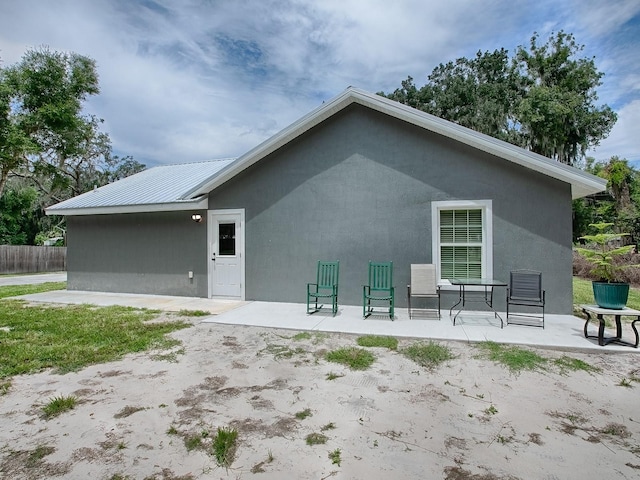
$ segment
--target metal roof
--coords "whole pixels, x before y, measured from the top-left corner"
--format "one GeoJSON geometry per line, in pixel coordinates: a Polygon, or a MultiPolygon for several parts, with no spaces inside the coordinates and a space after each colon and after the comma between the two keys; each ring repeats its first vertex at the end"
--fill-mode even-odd
{"type": "Polygon", "coordinates": [[[317,108],[237,159],[228,159],[197,163],[156,167],[57,204],[45,210],[47,214],[78,215],[198,209],[207,209],[207,195],[213,190],[260,160],[352,104],[358,104],[460,142],[537,172],[570,184],[573,199],[579,198],[606,190],[606,181],[574,167],[566,165],[508,143],[372,93],[351,87],[317,108]]]}
{"type": "Polygon", "coordinates": [[[47,214],[72,215],[83,215],[96,214],[198,209],[208,209],[207,196],[201,194],[189,195],[190,191],[209,180],[236,159],[221,159],[212,161],[160,166],[154,167],[107,185],[95,189],[47,208],[47,214]]]}

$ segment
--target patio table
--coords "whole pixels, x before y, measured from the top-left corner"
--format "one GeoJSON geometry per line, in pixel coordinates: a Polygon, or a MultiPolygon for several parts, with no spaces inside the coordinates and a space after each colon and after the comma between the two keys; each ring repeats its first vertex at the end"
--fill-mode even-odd
{"type": "Polygon", "coordinates": [[[580,305],[587,318],[584,327],[584,332],[585,338],[597,338],[599,346],[604,346],[610,343],[615,343],[638,348],[639,342],[639,335],[635,325],[640,319],[640,311],[634,309],[626,308],[618,310],[602,308],[596,305],[580,305]],[[622,339],[622,329],[621,316],[634,316],[637,318],[632,321],[631,326],[635,336],[635,343],[628,342],[622,339]],[[605,315],[614,316],[616,327],[616,335],[613,337],[604,337],[605,327],[605,315]],[[598,335],[588,335],[588,324],[592,318],[591,313],[595,314],[599,322],[598,335]]]}
{"type": "Polygon", "coordinates": [[[459,299],[457,303],[450,308],[450,316],[454,309],[460,305],[458,311],[453,318],[453,325],[455,326],[456,319],[464,308],[467,302],[484,302],[501,322],[501,329],[504,325],[503,319],[493,307],[493,291],[494,287],[506,287],[508,284],[502,281],[490,278],[482,278],[478,279],[470,278],[455,278],[450,280],[450,284],[459,286],[459,299]]]}

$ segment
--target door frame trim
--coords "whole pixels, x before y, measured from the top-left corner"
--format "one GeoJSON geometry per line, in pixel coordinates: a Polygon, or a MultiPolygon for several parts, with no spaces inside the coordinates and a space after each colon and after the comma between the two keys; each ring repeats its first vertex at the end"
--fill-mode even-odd
{"type": "Polygon", "coordinates": [[[213,223],[217,215],[239,215],[240,219],[240,242],[236,242],[236,247],[239,254],[240,270],[240,300],[245,301],[245,209],[217,209],[207,211],[207,270],[208,298],[224,298],[222,297],[213,297],[212,270],[212,264],[211,260],[213,251],[213,223]]]}

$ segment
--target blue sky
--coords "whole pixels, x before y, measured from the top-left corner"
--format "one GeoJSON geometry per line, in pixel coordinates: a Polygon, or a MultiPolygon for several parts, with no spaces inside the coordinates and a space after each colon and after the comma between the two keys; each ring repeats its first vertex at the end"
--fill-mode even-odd
{"type": "Polygon", "coordinates": [[[350,85],[374,92],[394,90],[410,74],[420,87],[437,64],[503,47],[513,52],[518,45],[527,45],[534,31],[545,41],[551,32],[561,30],[575,34],[578,43],[585,45],[584,56],[595,57],[598,68],[606,74],[598,91],[600,104],[609,104],[620,116],[610,136],[589,154],[602,161],[614,155],[640,163],[640,0],[446,0],[177,0],[3,0],[0,6],[0,58],[4,66],[18,62],[27,49],[45,45],[54,50],[76,52],[96,59],[102,93],[87,103],[86,111],[105,119],[104,128],[110,135],[117,154],[131,156],[147,165],[190,162],[241,155],[350,85]]]}

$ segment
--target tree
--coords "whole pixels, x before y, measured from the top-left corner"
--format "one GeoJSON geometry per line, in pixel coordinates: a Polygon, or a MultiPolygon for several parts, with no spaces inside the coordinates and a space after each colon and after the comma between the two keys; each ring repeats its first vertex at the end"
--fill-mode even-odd
{"type": "Polygon", "coordinates": [[[546,45],[538,46],[538,34],[533,35],[528,50],[521,46],[517,49],[515,57],[511,59],[506,49],[477,53],[474,59],[462,58],[437,66],[428,77],[428,82],[421,88],[416,87],[411,77],[402,82],[402,87],[389,94],[380,94],[462,125],[552,158],[564,163],[573,164],[583,158],[587,149],[607,136],[616,120],[616,115],[608,106],[596,107],[596,87],[600,85],[603,74],[597,71],[594,60],[575,58],[584,48],[576,44],[574,37],[561,31],[551,36],[546,45]]]}
{"type": "Polygon", "coordinates": [[[584,157],[588,148],[598,145],[600,140],[608,135],[616,120],[616,114],[607,105],[599,107],[594,104],[597,100],[596,87],[600,86],[603,74],[597,70],[594,59],[574,58],[585,48],[576,43],[574,36],[560,31],[542,46],[538,46],[538,35],[534,34],[530,41],[529,51],[522,46],[518,47],[514,63],[524,87],[524,93],[517,107],[517,117],[526,142],[524,146],[536,152],[564,163],[573,164],[579,159],[584,157]]]}
{"type": "Polygon", "coordinates": [[[630,166],[627,160],[614,156],[605,164],[601,165],[598,175],[607,180],[607,192],[609,199],[603,201],[599,207],[607,221],[612,222],[619,228],[630,233],[633,240],[637,241],[640,237],[640,221],[639,217],[640,193],[640,173],[630,166]]]}
{"type": "Polygon", "coordinates": [[[33,243],[38,230],[38,221],[36,212],[34,210],[37,200],[38,193],[34,188],[28,187],[25,188],[16,187],[12,188],[8,188],[0,198],[0,244],[16,245],[29,244],[33,243]]]}
{"type": "Polygon", "coordinates": [[[10,83],[8,78],[6,72],[0,69],[0,197],[4,189],[10,172],[16,170],[24,164],[28,155],[33,154],[37,152],[37,148],[20,124],[17,117],[12,110],[12,103],[15,96],[15,90],[10,83]]]}
{"type": "MultiPolygon", "coordinates": [[[[10,174],[36,177],[41,173],[68,175],[69,162],[77,162],[79,158],[92,157],[91,147],[98,141],[97,119],[82,115],[83,103],[88,96],[99,93],[98,78],[94,60],[74,53],[53,52],[45,48],[27,51],[20,63],[3,71],[0,77],[2,118],[0,119],[2,148],[0,180],[0,195],[10,174]]],[[[53,185],[58,184],[54,178],[53,185]]]]}
{"type": "Polygon", "coordinates": [[[112,181],[143,170],[145,166],[128,157],[113,156],[110,137],[100,130],[103,119],[82,112],[87,97],[99,94],[98,77],[94,60],[78,54],[55,52],[44,47],[26,52],[19,64],[0,70],[0,199],[12,207],[2,219],[0,229],[11,230],[12,243],[21,238],[32,244],[34,235],[31,223],[34,218],[45,237],[48,231],[56,230],[56,236],[64,225],[64,220],[44,216],[43,209],[53,203],[61,201],[112,181]],[[29,204],[16,202],[28,186],[34,186],[38,192],[37,198],[29,204]],[[31,208],[31,215],[26,215],[25,210],[31,208]],[[4,191],[11,194],[5,199],[4,191]],[[23,213],[18,213],[18,203],[23,213]]]}
{"type": "Polygon", "coordinates": [[[592,158],[587,158],[585,168],[587,172],[607,180],[607,188],[605,192],[573,201],[573,230],[574,242],[590,232],[589,224],[596,223],[613,223],[618,231],[625,231],[630,233],[628,239],[634,243],[638,242],[640,238],[640,173],[625,159],[613,156],[606,162],[597,162],[592,158]]]}
{"type": "Polygon", "coordinates": [[[395,91],[387,97],[432,114],[504,140],[509,140],[513,134],[510,128],[512,122],[511,107],[518,93],[517,86],[506,50],[502,49],[491,52],[477,52],[476,57],[472,59],[461,58],[453,62],[438,65],[428,77],[429,82],[418,90],[410,77],[402,83],[402,88],[395,91]]]}

